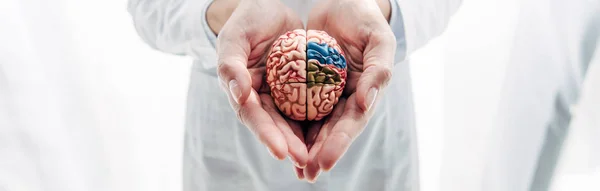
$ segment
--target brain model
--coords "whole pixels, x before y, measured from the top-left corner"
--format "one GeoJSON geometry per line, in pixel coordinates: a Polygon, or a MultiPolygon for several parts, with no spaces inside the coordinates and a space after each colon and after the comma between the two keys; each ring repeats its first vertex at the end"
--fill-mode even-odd
{"type": "Polygon", "coordinates": [[[329,114],[333,109],[343,91],[346,81],[346,63],[345,56],[341,48],[333,38],[323,31],[307,30],[297,29],[299,30],[290,31],[278,38],[274,43],[268,55],[266,66],[267,80],[271,90],[271,95],[274,99],[275,104],[282,113],[294,120],[305,121],[303,120],[313,121],[320,120],[329,114]]]}

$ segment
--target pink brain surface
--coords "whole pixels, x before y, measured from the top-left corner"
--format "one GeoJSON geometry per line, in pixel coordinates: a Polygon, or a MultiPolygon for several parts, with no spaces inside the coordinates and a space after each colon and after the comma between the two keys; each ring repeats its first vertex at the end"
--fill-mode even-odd
{"type": "Polygon", "coordinates": [[[344,53],[334,38],[333,38],[323,31],[298,29],[293,31],[289,31],[277,39],[272,46],[267,58],[266,68],[267,76],[267,82],[271,90],[271,96],[273,97],[275,104],[282,113],[293,120],[304,121],[318,121],[330,114],[342,93],[345,86],[346,74],[347,67],[344,53]]]}

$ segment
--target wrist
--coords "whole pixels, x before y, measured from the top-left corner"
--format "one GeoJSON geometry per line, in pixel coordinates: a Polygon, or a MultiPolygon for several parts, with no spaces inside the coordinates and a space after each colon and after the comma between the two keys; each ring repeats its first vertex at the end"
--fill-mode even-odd
{"type": "Polygon", "coordinates": [[[278,0],[214,0],[209,6],[206,12],[206,19],[208,24],[210,28],[213,33],[218,34],[222,28],[231,16],[238,6],[250,6],[258,4],[268,4],[276,2],[281,2],[278,0]]]}
{"type": "Polygon", "coordinates": [[[206,12],[206,19],[208,24],[210,28],[213,33],[218,34],[223,26],[227,21],[240,2],[240,0],[214,0],[209,6],[206,12]]]}
{"type": "Polygon", "coordinates": [[[389,23],[391,16],[391,9],[392,11],[390,0],[376,0],[376,2],[378,5],[383,15],[387,21],[389,23]]]}
{"type": "MultiPolygon", "coordinates": [[[[376,4],[378,9],[384,17],[385,18],[387,22],[389,22],[391,17],[391,9],[392,11],[391,5],[392,7],[390,0],[329,0],[339,3],[349,3],[354,4],[360,6],[367,6],[367,7],[375,9],[374,5],[376,4]]],[[[396,0],[391,0],[394,1],[396,0]]]]}

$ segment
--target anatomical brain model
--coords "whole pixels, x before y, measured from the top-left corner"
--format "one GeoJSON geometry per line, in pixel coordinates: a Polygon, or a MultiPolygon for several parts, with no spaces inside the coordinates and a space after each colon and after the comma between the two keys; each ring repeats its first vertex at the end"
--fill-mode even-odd
{"type": "Polygon", "coordinates": [[[280,111],[291,119],[302,121],[307,120],[311,121],[316,120],[320,120],[329,114],[333,109],[343,91],[346,81],[346,63],[345,56],[341,48],[333,38],[323,31],[307,30],[297,29],[299,30],[290,31],[278,38],[274,43],[269,53],[266,64],[267,82],[271,89],[271,95],[274,99],[274,101],[280,111]]]}

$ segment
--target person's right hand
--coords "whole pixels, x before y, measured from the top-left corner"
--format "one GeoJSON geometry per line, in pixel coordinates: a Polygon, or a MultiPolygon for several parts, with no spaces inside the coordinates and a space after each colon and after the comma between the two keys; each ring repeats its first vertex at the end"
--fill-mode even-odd
{"type": "MultiPolygon", "coordinates": [[[[207,16],[212,29],[218,33],[217,44],[218,66],[218,75],[221,86],[228,96],[231,105],[242,123],[247,126],[268,149],[274,157],[281,160],[289,156],[295,163],[295,167],[304,167],[308,159],[308,154],[300,125],[283,118],[276,108],[270,95],[268,85],[264,83],[266,55],[274,41],[281,35],[288,31],[303,28],[301,20],[287,7],[278,0],[242,0],[233,11],[224,24],[220,30],[218,24],[211,24],[211,20],[215,21],[220,19],[211,19],[211,13],[227,12],[227,10],[218,10],[219,1],[231,1],[231,0],[215,0],[207,12],[207,16]]],[[[232,1],[236,4],[237,0],[232,1]]]]}
{"type": "Polygon", "coordinates": [[[374,114],[379,92],[384,92],[391,78],[394,65],[394,55],[396,48],[396,40],[393,32],[388,22],[391,12],[391,5],[389,0],[325,0],[319,6],[315,6],[309,15],[307,29],[320,30],[325,31],[335,39],[346,54],[347,67],[347,75],[345,89],[333,111],[324,120],[314,123],[306,135],[306,142],[309,152],[309,158],[307,166],[301,171],[297,169],[298,176],[304,177],[310,182],[314,182],[321,171],[328,171],[332,169],[366,127],[368,122],[374,114]]]}

